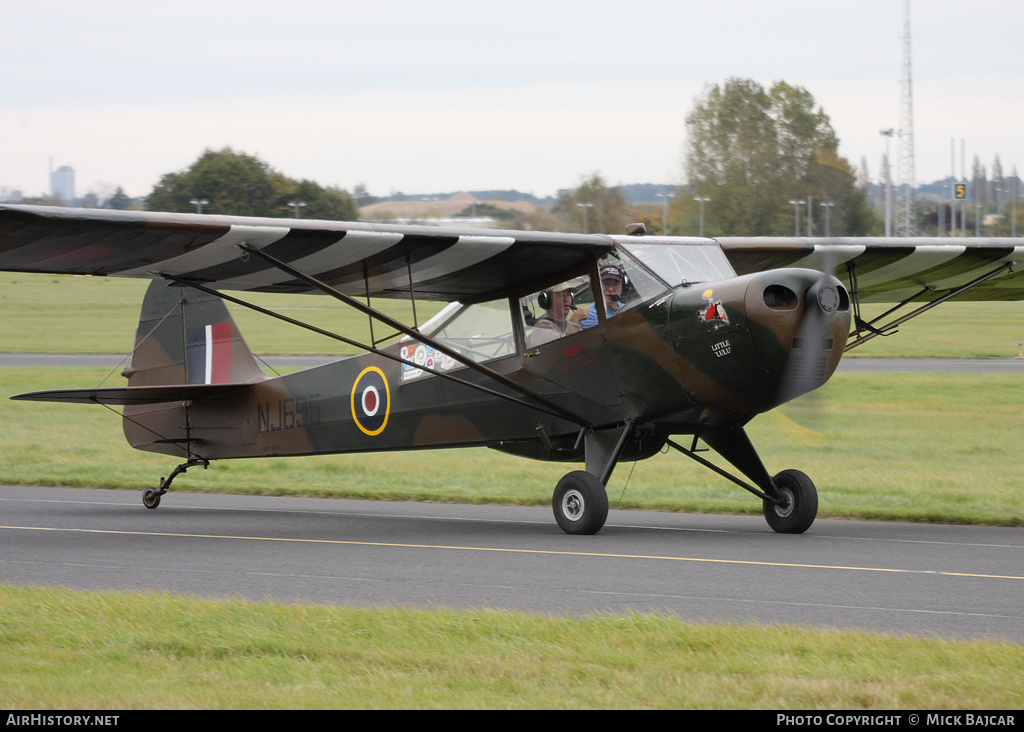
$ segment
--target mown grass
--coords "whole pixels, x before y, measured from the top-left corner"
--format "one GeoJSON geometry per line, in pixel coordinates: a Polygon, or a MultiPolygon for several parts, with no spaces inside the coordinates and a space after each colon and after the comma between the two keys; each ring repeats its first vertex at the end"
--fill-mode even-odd
{"type": "MultiPolygon", "coordinates": [[[[131,348],[147,281],[116,278],[0,273],[0,351],[30,353],[127,353],[131,348]]],[[[850,352],[849,357],[943,358],[1006,358],[1016,356],[1024,339],[1024,302],[963,302],[951,301],[902,326],[896,335],[874,340],[850,352]]],[[[351,347],[252,312],[235,305],[228,306],[253,350],[262,354],[348,354],[356,351],[351,347]]],[[[368,319],[325,296],[309,296],[245,294],[244,299],[358,340],[368,338],[368,319]]],[[[406,322],[412,322],[412,307],[407,301],[375,300],[374,305],[406,322]]],[[[443,304],[418,302],[416,315],[420,324],[436,312],[443,304]]],[[[862,314],[866,320],[887,310],[890,305],[866,305],[862,314]]],[[[376,337],[387,331],[377,325],[376,337]]]]}
{"type": "MultiPolygon", "coordinates": [[[[1020,488],[1019,450],[1024,441],[1024,393],[1019,375],[998,375],[837,373],[816,399],[752,421],[748,430],[771,472],[795,467],[811,475],[819,489],[819,516],[1024,526],[1024,492],[1020,488]],[[792,422],[817,430],[822,444],[807,444],[792,428],[792,422]]],[[[481,448],[465,449],[215,462],[208,470],[193,469],[176,480],[173,490],[384,499],[546,505],[556,482],[571,466],[529,461],[481,448]]],[[[155,483],[178,462],[173,458],[134,451],[123,440],[119,415],[102,407],[1,400],[0,410],[0,483],[140,489],[155,483]]],[[[639,463],[619,465],[608,486],[612,507],[695,512],[759,513],[760,501],[674,451],[639,463]]],[[[101,369],[4,369],[0,369],[0,395],[39,389],[97,385],[108,373],[101,369]]]]}
{"type": "Polygon", "coordinates": [[[966,642],[778,626],[689,624],[661,614],[565,618],[485,610],[469,611],[342,608],[210,600],[155,594],[77,592],[0,586],[0,707],[10,709],[300,709],[305,708],[528,709],[955,709],[1014,710],[1024,705],[1024,646],[997,642],[966,642]]]}
{"type": "MultiPolygon", "coordinates": [[[[143,297],[149,281],[118,278],[0,273],[0,351],[23,353],[101,353],[126,354],[132,349],[143,297]]],[[[350,354],[358,351],[353,347],[230,303],[229,308],[251,348],[258,354],[350,354]]],[[[307,296],[234,293],[244,299],[285,315],[364,343],[369,343],[369,319],[327,296],[311,295],[307,296]]],[[[374,306],[407,323],[413,323],[412,304],[402,300],[373,300],[374,306]]],[[[444,303],[418,302],[415,319],[421,324],[443,307],[444,303]]],[[[373,335],[378,338],[392,331],[376,323],[373,335]]]]}

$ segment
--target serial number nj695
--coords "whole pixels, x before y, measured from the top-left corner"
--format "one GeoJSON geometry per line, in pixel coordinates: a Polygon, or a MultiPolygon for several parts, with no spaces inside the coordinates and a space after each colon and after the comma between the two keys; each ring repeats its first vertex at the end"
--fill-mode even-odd
{"type": "Polygon", "coordinates": [[[290,397],[265,401],[257,403],[258,413],[258,428],[261,433],[278,431],[306,427],[320,422],[319,394],[290,397]]]}

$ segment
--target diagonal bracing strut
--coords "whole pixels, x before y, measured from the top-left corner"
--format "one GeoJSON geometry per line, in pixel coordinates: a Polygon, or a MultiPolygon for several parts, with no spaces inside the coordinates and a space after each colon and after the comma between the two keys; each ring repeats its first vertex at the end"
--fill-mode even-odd
{"type": "MultiPolygon", "coordinates": [[[[373,308],[364,304],[271,256],[243,244],[239,247],[246,252],[263,258],[283,271],[408,336],[426,344],[451,357],[460,363],[523,396],[527,401],[455,377],[450,374],[422,367],[430,373],[491,395],[526,406],[569,421],[581,426],[589,425],[588,420],[556,404],[500,374],[467,358],[458,352],[417,331],[373,308]]],[[[162,277],[178,284],[191,287],[233,303],[345,343],[365,351],[401,363],[405,363],[398,356],[275,312],[180,277],[165,273],[162,277]]]]}

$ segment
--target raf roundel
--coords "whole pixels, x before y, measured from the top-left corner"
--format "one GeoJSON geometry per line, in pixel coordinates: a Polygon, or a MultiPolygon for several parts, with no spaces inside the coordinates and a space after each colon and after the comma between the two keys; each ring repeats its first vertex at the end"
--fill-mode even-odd
{"type": "Polygon", "coordinates": [[[387,425],[390,409],[390,389],[383,373],[378,367],[368,367],[359,374],[352,388],[351,399],[352,416],[358,428],[368,436],[375,436],[381,433],[387,425]]]}

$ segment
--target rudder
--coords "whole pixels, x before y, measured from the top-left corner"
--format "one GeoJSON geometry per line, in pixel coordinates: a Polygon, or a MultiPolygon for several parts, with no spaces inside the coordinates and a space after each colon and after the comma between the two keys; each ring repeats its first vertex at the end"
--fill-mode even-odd
{"type": "Polygon", "coordinates": [[[150,284],[144,299],[131,364],[124,370],[129,386],[148,386],[178,384],[254,383],[267,378],[242,336],[222,299],[193,288],[170,284],[156,279],[150,284]]]}

